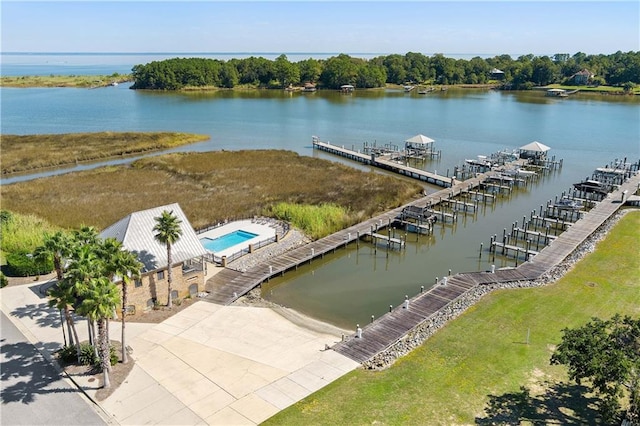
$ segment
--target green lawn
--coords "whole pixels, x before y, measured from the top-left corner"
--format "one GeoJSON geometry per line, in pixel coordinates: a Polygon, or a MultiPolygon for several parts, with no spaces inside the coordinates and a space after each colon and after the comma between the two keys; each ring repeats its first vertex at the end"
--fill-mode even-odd
{"type": "Polygon", "coordinates": [[[592,317],[608,318],[616,313],[640,316],[640,257],[638,253],[640,234],[640,211],[626,215],[594,252],[588,255],[557,283],[541,288],[497,291],[487,296],[389,369],[380,372],[356,370],[268,420],[265,424],[312,425],[417,424],[421,425],[452,424],[501,424],[520,421],[527,423],[594,424],[597,416],[591,400],[581,394],[583,389],[567,381],[564,367],[548,365],[554,346],[560,341],[562,328],[582,325],[592,317]]]}

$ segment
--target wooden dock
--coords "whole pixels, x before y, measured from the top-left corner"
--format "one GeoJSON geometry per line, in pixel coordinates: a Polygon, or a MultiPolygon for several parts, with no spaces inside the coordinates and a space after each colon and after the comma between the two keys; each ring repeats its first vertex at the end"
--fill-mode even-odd
{"type": "Polygon", "coordinates": [[[623,205],[621,198],[622,191],[626,190],[630,193],[634,193],[640,184],[640,175],[636,175],[623,184],[619,189],[610,194],[576,223],[528,261],[513,269],[498,270],[494,273],[486,272],[462,273],[449,277],[445,286],[437,284],[428,291],[409,299],[407,308],[401,305],[373,322],[362,327],[362,338],[357,338],[352,335],[333,346],[334,350],[358,362],[365,362],[391,346],[413,329],[476,286],[504,282],[526,281],[538,279],[558,265],[574,252],[579,245],[594,232],[623,205]]]}
{"type": "MultiPolygon", "coordinates": [[[[219,304],[228,305],[254,288],[273,277],[280,275],[312,260],[343,247],[380,228],[384,228],[401,217],[403,209],[415,206],[431,206],[436,205],[443,200],[459,195],[465,190],[477,187],[486,176],[482,175],[463,182],[456,181],[454,187],[444,189],[355,225],[331,235],[323,238],[270,259],[268,263],[258,265],[244,272],[232,271],[222,271],[206,282],[206,289],[209,295],[204,299],[219,304]]],[[[448,219],[455,220],[455,215],[443,212],[426,209],[432,214],[438,214],[438,219],[444,222],[448,219]]]]}
{"type": "MultiPolygon", "coordinates": [[[[446,285],[442,285],[442,280],[429,290],[409,299],[407,308],[402,304],[371,323],[362,327],[362,338],[349,337],[332,348],[338,352],[361,363],[383,351],[400,339],[408,332],[469,291],[480,285],[504,282],[536,280],[558,265],[622,206],[621,197],[623,191],[634,194],[640,183],[640,175],[635,175],[617,189],[556,238],[528,261],[513,269],[484,272],[463,273],[447,277],[446,285]]],[[[463,182],[457,182],[450,188],[444,189],[321,239],[273,258],[244,272],[224,269],[207,282],[206,287],[209,295],[205,300],[221,304],[229,304],[263,282],[338,249],[396,220],[401,214],[404,208],[412,206],[431,207],[442,201],[478,187],[488,175],[484,174],[463,182]]]]}
{"type": "Polygon", "coordinates": [[[355,161],[390,171],[402,175],[442,187],[452,187],[457,181],[452,177],[443,176],[423,170],[410,167],[392,160],[388,155],[382,155],[378,156],[374,153],[369,155],[348,149],[343,146],[334,145],[328,142],[322,142],[315,138],[312,141],[314,149],[316,149],[336,155],[355,161]]]}

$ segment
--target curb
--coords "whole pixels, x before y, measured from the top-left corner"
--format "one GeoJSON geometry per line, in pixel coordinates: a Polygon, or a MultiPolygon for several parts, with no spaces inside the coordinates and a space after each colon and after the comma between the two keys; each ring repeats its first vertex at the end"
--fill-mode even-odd
{"type": "MultiPolygon", "coordinates": [[[[57,362],[48,351],[40,347],[40,341],[36,339],[32,332],[23,325],[22,323],[7,312],[7,307],[3,304],[1,310],[14,325],[26,338],[34,347],[40,356],[54,368],[60,375],[63,379],[67,380],[82,393],[87,400],[91,402],[97,414],[109,425],[120,425],[94,398],[90,396],[82,386],[76,382],[77,381],[63,369],[59,365],[57,362]]],[[[46,281],[43,285],[47,283],[46,281]]]]}

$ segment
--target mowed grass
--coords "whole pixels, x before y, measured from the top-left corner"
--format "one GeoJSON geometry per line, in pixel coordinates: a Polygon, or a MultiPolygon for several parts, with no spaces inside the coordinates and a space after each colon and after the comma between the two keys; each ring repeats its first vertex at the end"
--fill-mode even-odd
{"type": "Polygon", "coordinates": [[[71,165],[80,162],[88,162],[167,149],[196,142],[208,140],[210,136],[197,134],[162,132],[101,132],[93,133],[18,135],[3,135],[0,139],[0,150],[2,157],[0,168],[2,175],[48,168],[71,165]]]}
{"type": "Polygon", "coordinates": [[[590,399],[579,395],[582,389],[568,382],[564,366],[549,366],[550,355],[561,338],[563,328],[573,328],[584,324],[592,317],[608,318],[617,313],[640,316],[640,258],[638,248],[640,237],[640,211],[627,214],[598,246],[558,282],[541,288],[496,291],[487,296],[435,334],[420,347],[384,371],[354,371],[271,418],[264,424],[271,425],[442,425],[465,424],[516,424],[527,419],[524,424],[594,424],[598,417],[590,399]],[[522,385],[532,395],[525,399],[522,385]]]}
{"type": "Polygon", "coordinates": [[[194,227],[199,228],[228,219],[245,218],[268,213],[270,207],[281,202],[306,205],[332,204],[342,207],[347,215],[346,225],[354,224],[373,215],[401,205],[420,195],[423,188],[420,184],[372,172],[363,172],[341,164],[299,155],[289,151],[266,150],[262,151],[231,151],[171,154],[140,159],[129,166],[113,166],[55,176],[2,186],[2,208],[24,214],[34,214],[57,226],[71,228],[88,225],[103,229],[132,212],[178,202],[194,227]]]}

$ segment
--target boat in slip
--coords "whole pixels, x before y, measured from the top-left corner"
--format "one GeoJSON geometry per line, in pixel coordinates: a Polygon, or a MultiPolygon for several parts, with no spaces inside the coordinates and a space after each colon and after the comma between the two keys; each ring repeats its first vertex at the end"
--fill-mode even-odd
{"type": "Polygon", "coordinates": [[[520,167],[514,167],[516,168],[511,168],[503,170],[502,173],[503,175],[513,177],[524,177],[535,176],[536,172],[519,168],[520,167]]]}
{"type": "Polygon", "coordinates": [[[575,183],[573,185],[575,189],[582,192],[591,193],[607,194],[609,191],[609,187],[601,182],[594,180],[586,180],[581,182],[575,183]]]}
{"type": "Polygon", "coordinates": [[[493,164],[491,160],[486,157],[488,156],[483,155],[479,155],[478,154],[477,159],[465,159],[465,162],[470,165],[483,167],[490,168],[494,165],[493,164]]]}
{"type": "Polygon", "coordinates": [[[560,210],[578,211],[584,208],[584,205],[580,201],[572,199],[567,197],[564,197],[549,206],[560,210]]]}

